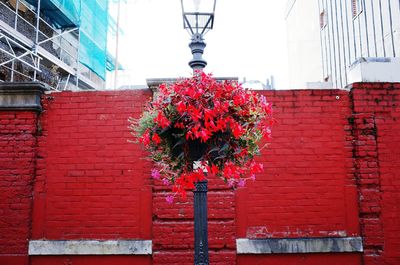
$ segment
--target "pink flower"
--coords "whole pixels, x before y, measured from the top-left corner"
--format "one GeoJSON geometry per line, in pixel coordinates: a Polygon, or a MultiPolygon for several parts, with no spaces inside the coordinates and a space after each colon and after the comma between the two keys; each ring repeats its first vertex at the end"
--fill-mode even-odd
{"type": "Polygon", "coordinates": [[[170,184],[170,181],[168,179],[164,178],[163,180],[163,184],[166,185],[166,186],[170,184]]]}
{"type": "Polygon", "coordinates": [[[228,179],[228,181],[227,182],[229,187],[233,187],[235,183],[235,180],[233,179],[228,179]]]}
{"type": "Polygon", "coordinates": [[[160,172],[156,169],[152,169],[151,174],[151,176],[155,179],[160,179],[160,172]]]}
{"type": "Polygon", "coordinates": [[[246,182],[245,181],[244,179],[240,179],[238,183],[238,187],[244,187],[246,182]]]}
{"type": "Polygon", "coordinates": [[[166,199],[166,200],[168,204],[172,204],[174,200],[174,197],[170,195],[171,196],[167,196],[166,199]]]}

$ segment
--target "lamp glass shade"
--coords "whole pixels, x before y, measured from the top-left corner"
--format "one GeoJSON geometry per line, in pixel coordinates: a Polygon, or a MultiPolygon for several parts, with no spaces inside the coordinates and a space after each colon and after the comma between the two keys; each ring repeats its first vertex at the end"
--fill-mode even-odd
{"type": "Polygon", "coordinates": [[[182,2],[182,8],[184,13],[214,13],[215,9],[216,0],[181,0],[182,2]]]}

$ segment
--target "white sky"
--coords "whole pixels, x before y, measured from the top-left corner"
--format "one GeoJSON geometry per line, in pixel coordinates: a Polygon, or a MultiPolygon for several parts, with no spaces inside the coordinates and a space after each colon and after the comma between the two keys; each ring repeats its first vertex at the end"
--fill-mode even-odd
{"type": "MultiPolygon", "coordinates": [[[[208,32],[204,39],[207,45],[203,56],[208,63],[204,71],[213,73],[216,77],[235,77],[259,80],[264,83],[270,75],[275,75],[276,89],[286,89],[288,84],[288,66],[286,32],[284,13],[287,0],[217,0],[214,29],[208,32]]],[[[129,0],[121,5],[121,12],[120,21],[123,34],[120,39],[119,50],[120,61],[126,70],[119,73],[118,85],[141,85],[146,84],[145,78],[160,78],[189,76],[191,72],[188,62],[192,57],[189,47],[190,35],[183,28],[180,0],[129,0]]],[[[110,51],[114,52],[113,41],[110,37],[110,51]]],[[[108,84],[113,81],[113,77],[109,76],[108,84]]]]}

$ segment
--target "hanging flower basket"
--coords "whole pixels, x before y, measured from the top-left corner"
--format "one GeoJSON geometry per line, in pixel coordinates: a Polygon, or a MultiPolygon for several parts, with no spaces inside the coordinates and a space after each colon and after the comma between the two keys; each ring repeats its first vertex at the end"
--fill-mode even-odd
{"type": "MultiPolygon", "coordinates": [[[[152,178],[161,179],[165,185],[171,186],[174,193],[186,197],[186,190],[194,188],[194,182],[203,180],[210,175],[215,175],[226,181],[228,185],[232,187],[243,186],[248,179],[255,179],[255,174],[262,172],[263,168],[262,164],[255,161],[254,156],[260,153],[259,141],[264,138],[268,140],[271,136],[271,127],[273,123],[271,104],[267,102],[265,97],[255,92],[244,89],[237,82],[231,81],[218,82],[209,74],[197,71],[192,78],[182,79],[170,85],[160,85],[158,94],[154,101],[150,102],[140,119],[132,122],[131,128],[139,140],[149,152],[149,158],[155,163],[155,167],[152,171],[152,178]],[[194,161],[200,167],[193,167],[194,161]]],[[[166,199],[171,202],[174,197],[170,197],[166,199]]]]}

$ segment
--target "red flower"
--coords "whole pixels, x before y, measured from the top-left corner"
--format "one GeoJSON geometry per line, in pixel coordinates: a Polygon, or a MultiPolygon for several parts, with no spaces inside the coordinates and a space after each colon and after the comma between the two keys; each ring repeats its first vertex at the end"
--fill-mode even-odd
{"type": "Polygon", "coordinates": [[[147,130],[139,140],[139,142],[140,142],[144,145],[146,146],[150,144],[150,135],[148,131],[147,130]]]}
{"type": "Polygon", "coordinates": [[[271,127],[273,123],[271,104],[267,102],[265,97],[255,92],[243,89],[239,83],[231,81],[218,82],[210,76],[201,71],[197,71],[192,78],[181,79],[174,83],[161,85],[158,96],[148,105],[147,109],[139,123],[138,136],[140,142],[144,144],[159,173],[159,177],[165,185],[172,188],[173,195],[167,201],[172,202],[173,197],[179,194],[185,197],[187,189],[194,189],[194,182],[206,178],[201,169],[206,168],[209,175],[215,175],[221,177],[232,187],[240,187],[257,173],[263,172],[263,164],[255,162],[254,157],[261,149],[256,143],[261,139],[268,140],[271,136],[271,127]],[[193,148],[197,148],[196,159],[204,166],[200,169],[193,169],[193,148]]]}
{"type": "Polygon", "coordinates": [[[186,105],[186,104],[181,101],[179,101],[176,106],[177,107],[177,111],[180,113],[182,113],[186,111],[187,110],[186,105]]]}
{"type": "Polygon", "coordinates": [[[218,167],[217,166],[213,164],[210,168],[209,170],[211,174],[216,175],[219,171],[218,167]]]}
{"type": "Polygon", "coordinates": [[[235,95],[233,98],[233,102],[236,106],[240,106],[244,104],[245,102],[244,95],[242,94],[238,95],[235,95]]]}
{"type": "Polygon", "coordinates": [[[188,109],[187,107],[189,114],[190,112],[190,117],[195,121],[197,122],[198,121],[202,118],[201,111],[199,109],[192,106],[188,106],[188,109]]]}
{"type": "Polygon", "coordinates": [[[214,108],[213,110],[209,109],[204,109],[204,119],[205,121],[209,121],[213,120],[213,119],[216,115],[216,111],[214,108]]]}
{"type": "Polygon", "coordinates": [[[250,167],[250,172],[251,174],[260,173],[263,171],[263,164],[259,163],[255,163],[255,162],[251,164],[250,167]]]}
{"type": "Polygon", "coordinates": [[[159,111],[157,116],[154,120],[154,122],[156,122],[160,127],[164,129],[165,128],[169,126],[170,125],[170,121],[165,117],[161,111],[159,111]]]}
{"type": "Polygon", "coordinates": [[[216,126],[217,130],[225,131],[223,130],[225,130],[227,126],[227,122],[226,119],[221,119],[217,121],[217,125],[216,126]]]}
{"type": "Polygon", "coordinates": [[[183,123],[181,122],[179,122],[174,125],[175,128],[184,129],[185,127],[183,123]]]}
{"type": "Polygon", "coordinates": [[[244,130],[241,125],[236,122],[232,121],[230,124],[232,132],[235,138],[238,138],[243,135],[244,131],[244,130]]]}
{"type": "Polygon", "coordinates": [[[156,144],[157,144],[157,145],[161,143],[161,139],[157,133],[154,133],[152,137],[152,141],[156,144]]]}

